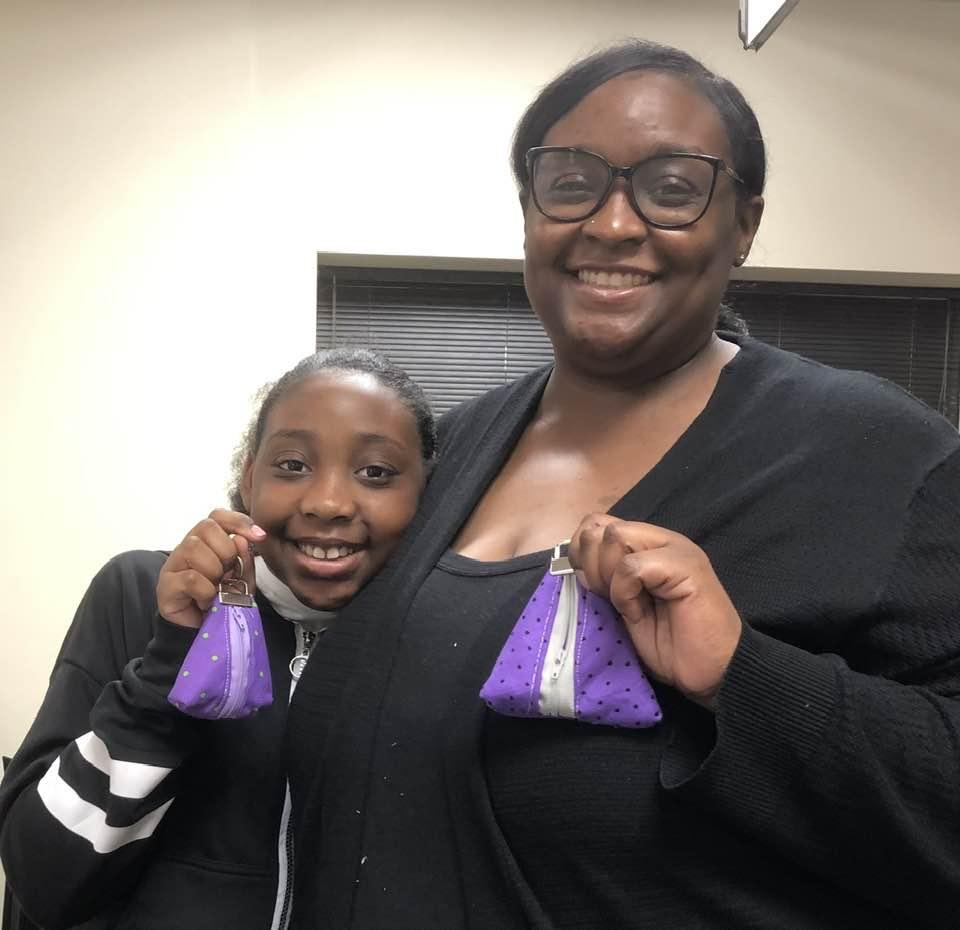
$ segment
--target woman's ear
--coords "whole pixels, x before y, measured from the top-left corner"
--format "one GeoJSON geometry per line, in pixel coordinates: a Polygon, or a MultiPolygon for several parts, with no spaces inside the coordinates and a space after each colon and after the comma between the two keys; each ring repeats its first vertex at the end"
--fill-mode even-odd
{"type": "Polygon", "coordinates": [[[737,243],[736,256],[733,263],[738,266],[744,262],[750,251],[764,211],[764,198],[758,195],[738,202],[736,219],[737,227],[736,235],[737,243]]]}
{"type": "Polygon", "coordinates": [[[518,193],[518,200],[521,208],[523,219],[523,229],[524,233],[523,244],[524,255],[526,253],[527,235],[527,230],[530,219],[528,209],[530,202],[529,189],[523,188],[518,193]]]}

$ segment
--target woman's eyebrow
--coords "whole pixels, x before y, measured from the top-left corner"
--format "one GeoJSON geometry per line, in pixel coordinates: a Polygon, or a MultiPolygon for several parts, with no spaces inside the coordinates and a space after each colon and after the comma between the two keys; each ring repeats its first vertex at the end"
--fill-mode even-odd
{"type": "MultiPolygon", "coordinates": [[[[672,155],[706,155],[712,157],[717,157],[697,146],[667,142],[660,142],[649,148],[642,158],[631,164],[640,164],[652,159],[672,155]]],[[[583,147],[588,151],[600,153],[596,149],[592,149],[588,146],[583,147]]]]}
{"type": "Polygon", "coordinates": [[[686,154],[703,155],[710,154],[696,146],[674,144],[667,142],[661,142],[651,149],[649,157],[654,157],[672,154],[686,154]]]}

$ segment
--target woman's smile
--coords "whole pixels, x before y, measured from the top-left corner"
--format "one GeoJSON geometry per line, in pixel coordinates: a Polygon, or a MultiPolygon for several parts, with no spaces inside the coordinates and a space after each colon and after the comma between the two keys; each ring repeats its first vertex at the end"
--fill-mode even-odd
{"type": "Polygon", "coordinates": [[[631,266],[612,265],[605,267],[594,265],[581,265],[568,272],[577,302],[593,304],[611,310],[628,309],[634,306],[636,300],[645,300],[660,277],[647,270],[631,266]]]}
{"type": "Polygon", "coordinates": [[[581,268],[576,273],[579,280],[584,284],[602,290],[625,290],[634,289],[651,284],[656,280],[655,276],[647,272],[628,269],[618,270],[594,270],[586,268],[581,268]]]}

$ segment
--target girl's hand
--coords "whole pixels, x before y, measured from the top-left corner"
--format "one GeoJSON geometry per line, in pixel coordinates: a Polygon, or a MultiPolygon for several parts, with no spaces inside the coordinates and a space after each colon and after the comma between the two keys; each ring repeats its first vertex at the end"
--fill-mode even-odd
{"type": "Polygon", "coordinates": [[[609,600],[623,617],[638,654],[654,678],[673,687],[695,702],[715,710],[715,699],[741,635],[742,622],[705,553],[685,536],[650,524],[623,521],[605,514],[592,514],[585,517],[573,536],[569,549],[569,558],[583,585],[609,600]]]}
{"type": "Polygon", "coordinates": [[[200,628],[204,614],[211,606],[217,594],[220,581],[227,572],[235,568],[238,555],[243,561],[243,578],[252,596],[254,592],[254,567],[250,544],[261,540],[267,535],[247,515],[218,508],[193,528],[169,556],[161,571],[157,586],[157,601],[159,613],[170,622],[187,627],[200,628]]]}

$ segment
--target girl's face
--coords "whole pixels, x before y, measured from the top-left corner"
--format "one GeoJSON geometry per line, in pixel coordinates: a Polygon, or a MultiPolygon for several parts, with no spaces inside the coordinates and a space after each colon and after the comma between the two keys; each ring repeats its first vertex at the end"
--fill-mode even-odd
{"type": "Polygon", "coordinates": [[[414,513],[426,478],[415,417],[393,392],[368,374],[331,370],[318,373],[297,384],[277,401],[267,417],[260,447],[245,469],[240,495],[251,517],[268,535],[256,547],[272,571],[286,583],[300,601],[316,609],[335,609],[347,603],[381,569],[414,513]]]}

